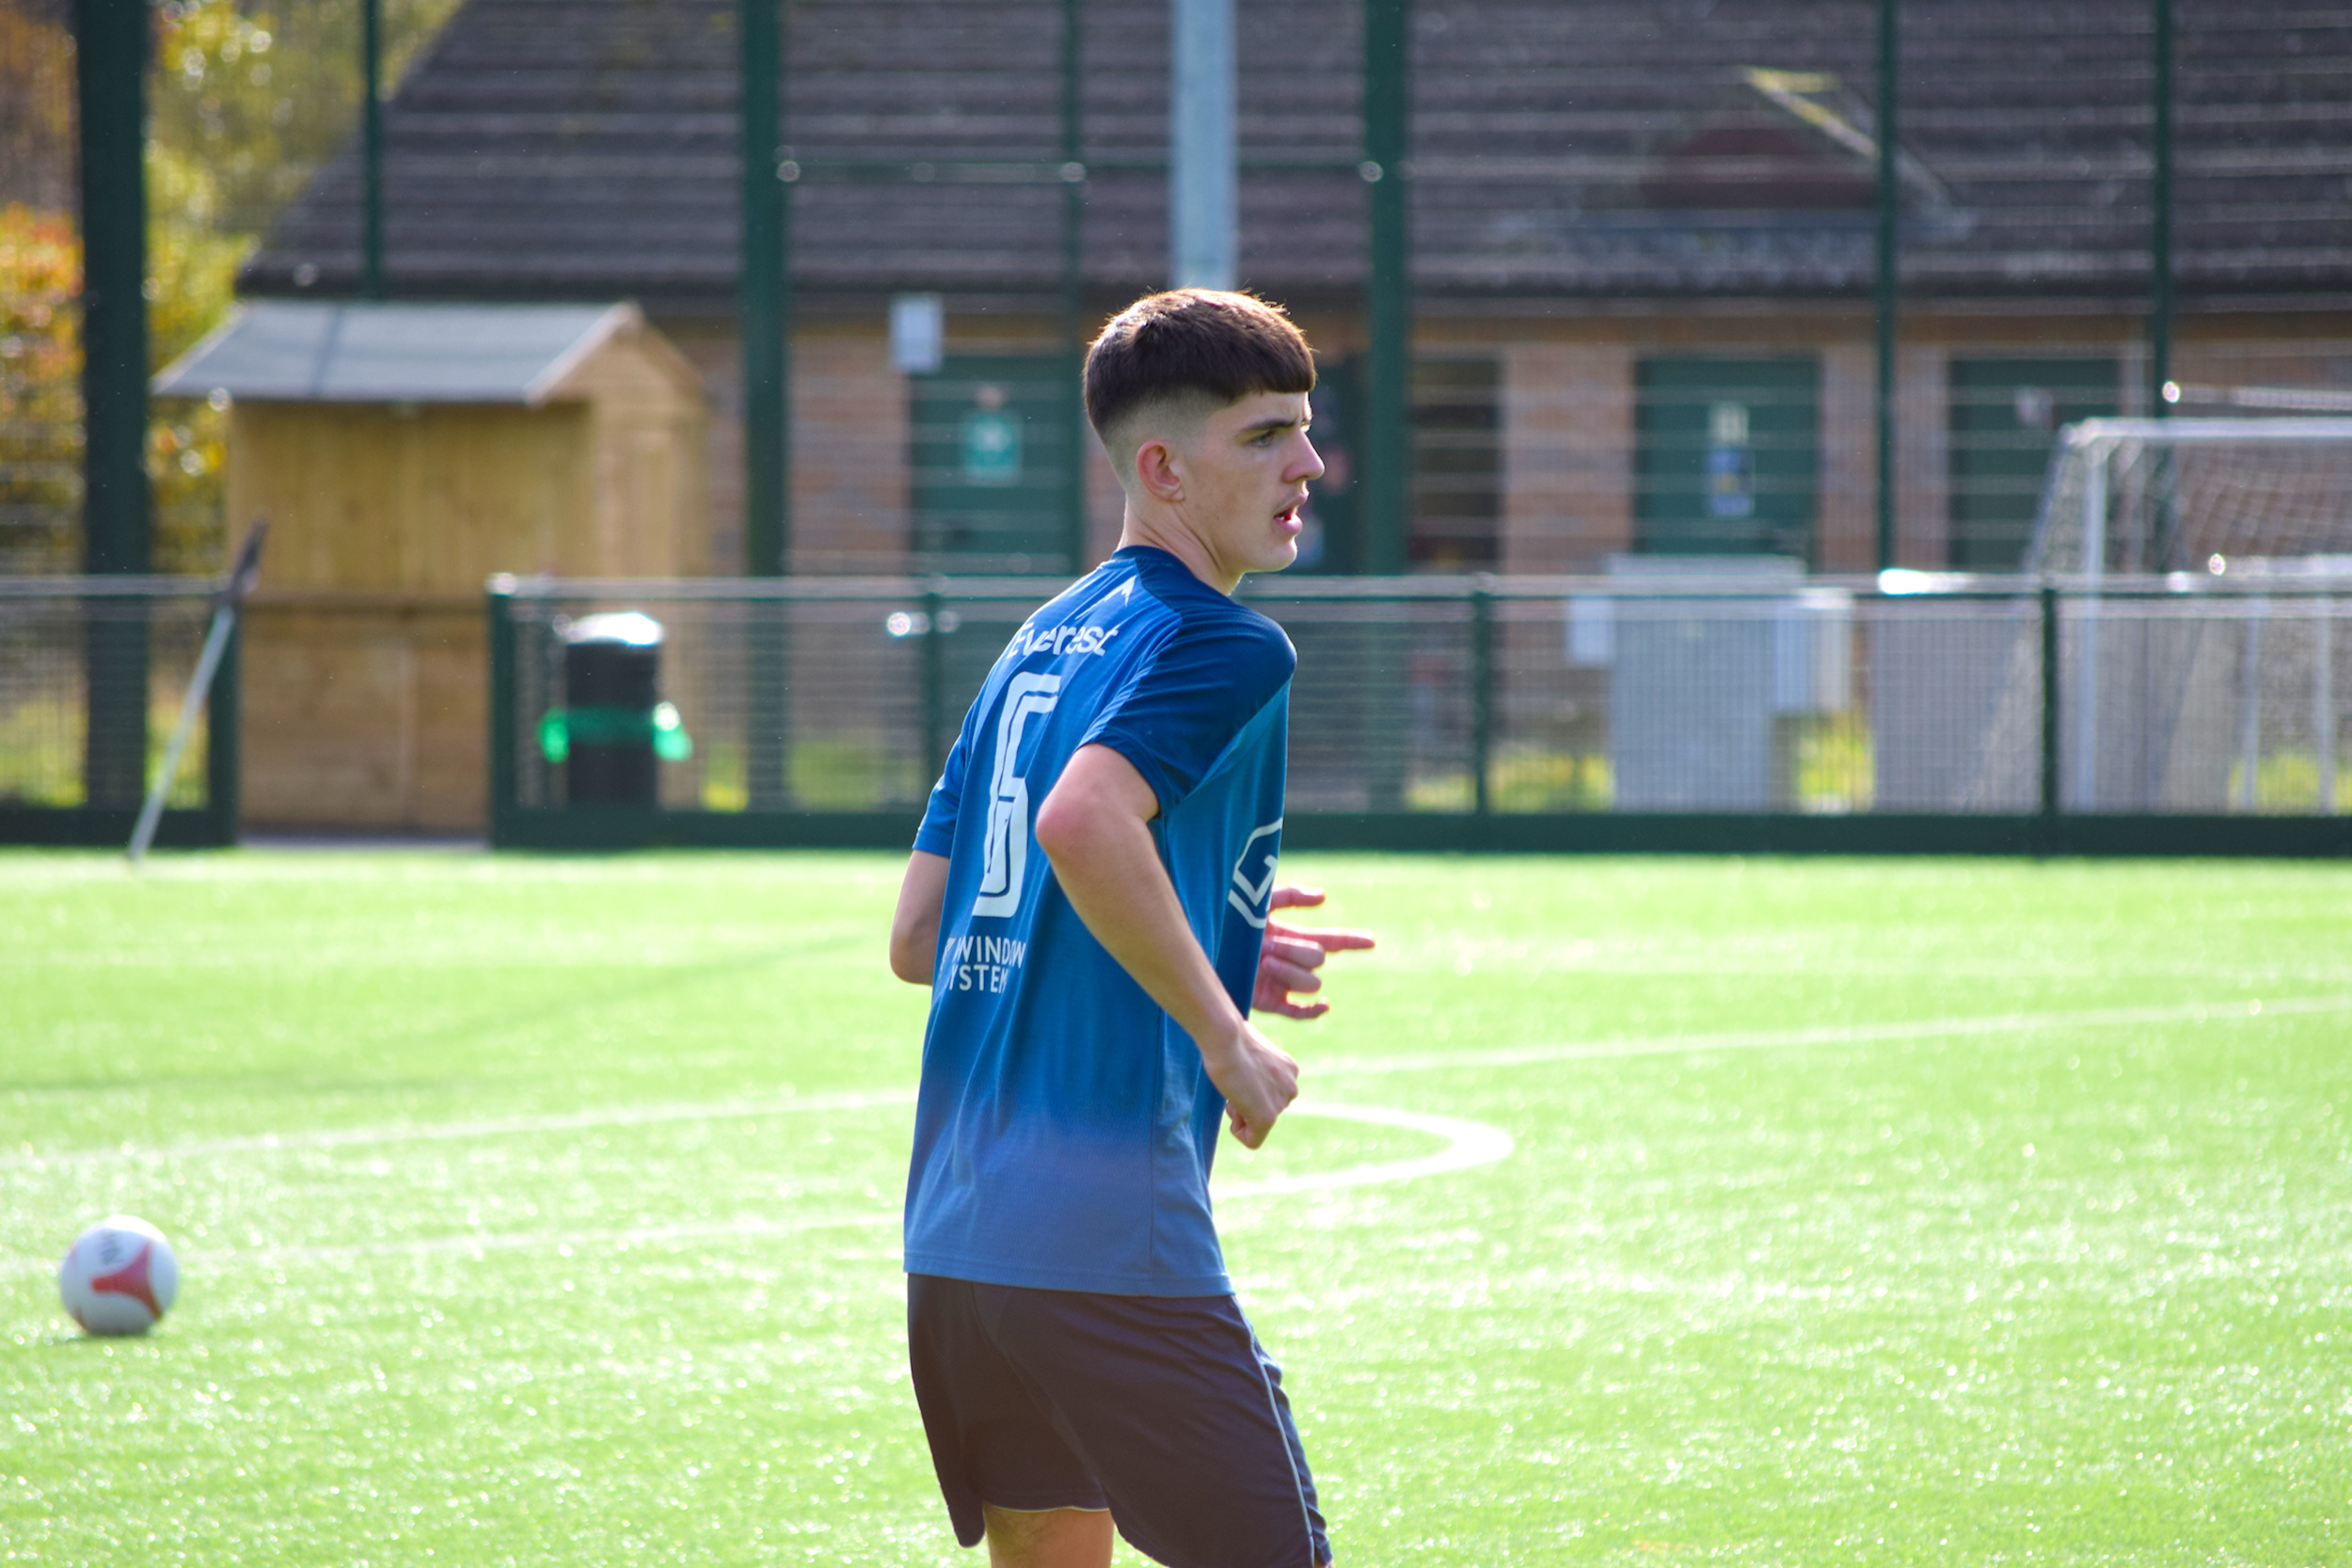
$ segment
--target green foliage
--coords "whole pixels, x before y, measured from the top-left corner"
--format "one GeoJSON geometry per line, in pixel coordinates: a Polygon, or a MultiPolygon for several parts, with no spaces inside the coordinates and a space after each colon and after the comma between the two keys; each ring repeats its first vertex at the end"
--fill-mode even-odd
{"type": "Polygon", "coordinates": [[[1608,756],[1597,753],[1568,753],[1506,746],[1497,751],[1490,777],[1490,798],[1493,809],[1505,812],[1578,811],[1607,810],[1613,796],[1613,783],[1608,756]]]}
{"type": "MultiPolygon", "coordinates": [[[[278,5],[239,5],[236,0],[179,0],[158,8],[147,155],[151,369],[168,363],[227,318],[237,269],[278,214],[350,135],[361,96],[358,0],[283,0],[278,5]]],[[[40,198],[0,206],[0,569],[72,570],[80,491],[79,237],[72,215],[71,40],[65,25],[0,9],[0,83],[24,112],[0,128],[0,153],[22,164],[8,183],[40,198]]],[[[226,409],[185,404],[156,407],[146,451],[155,507],[157,570],[211,573],[224,563],[226,409]]],[[[413,0],[385,6],[386,87],[453,14],[458,0],[413,0]]]]}
{"type": "Polygon", "coordinates": [[[1812,812],[1868,811],[1875,795],[1875,773],[1871,732],[1862,712],[1851,710],[1830,715],[1795,720],[1795,803],[1799,810],[1812,812]]]}
{"type": "MultiPolygon", "coordinates": [[[[199,223],[225,233],[257,237],[353,132],[361,93],[359,0],[278,0],[278,4],[239,4],[237,0],[176,0],[164,6],[152,89],[151,140],[171,156],[203,171],[203,189],[167,205],[158,191],[150,198],[180,221],[199,223]]],[[[390,0],[384,6],[385,94],[456,8],[457,0],[390,0]]]]}
{"type": "Polygon", "coordinates": [[[803,740],[790,752],[789,784],[795,803],[808,810],[876,810],[897,802],[921,800],[926,785],[919,778],[920,767],[912,758],[893,756],[873,746],[847,739],[803,740]]]}
{"type": "Polygon", "coordinates": [[[83,442],[80,421],[79,245],[71,217],[13,204],[0,207],[0,571],[62,566],[66,521],[79,510],[83,442]]]}
{"type": "MultiPolygon", "coordinates": [[[[232,303],[235,272],[272,220],[350,134],[362,94],[358,0],[241,6],[234,0],[177,0],[161,8],[148,150],[151,340],[154,365],[168,363],[224,320],[232,303]]],[[[216,571],[224,564],[230,519],[226,519],[226,408],[197,404],[158,407],[149,440],[149,469],[155,487],[159,560],[167,570],[216,571]]],[[[407,60],[454,10],[455,0],[386,6],[387,88],[407,60]]]]}
{"type": "MultiPolygon", "coordinates": [[[[2322,801],[2319,753],[2310,750],[2271,750],[2261,754],[2255,772],[2254,809],[2285,813],[2352,811],[2352,753],[2338,757],[2334,767],[2333,800],[2322,801]]],[[[2225,797],[2233,803],[2239,799],[2246,774],[2242,758],[2232,764],[2225,797]]]]}
{"type": "MultiPolygon", "coordinates": [[[[796,808],[814,810],[869,811],[921,801],[930,788],[918,764],[864,742],[837,739],[802,739],[790,753],[787,784],[796,808]]],[[[700,757],[699,806],[708,811],[743,811],[751,804],[740,742],[724,736],[697,736],[693,741],[700,757]]]]}
{"type": "MultiPolygon", "coordinates": [[[[1609,757],[1597,753],[1558,752],[1531,746],[1505,746],[1496,751],[1488,776],[1490,810],[1501,812],[1601,811],[1609,808],[1614,785],[1609,757]]],[[[1407,783],[1406,796],[1408,810],[1465,813],[1475,808],[1474,782],[1469,770],[1417,775],[1407,783]]]]}

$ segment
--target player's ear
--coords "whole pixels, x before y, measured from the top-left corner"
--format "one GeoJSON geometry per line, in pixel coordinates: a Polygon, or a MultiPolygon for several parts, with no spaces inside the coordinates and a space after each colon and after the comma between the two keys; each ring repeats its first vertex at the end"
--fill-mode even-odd
{"type": "Polygon", "coordinates": [[[1133,467],[1136,481],[1147,494],[1166,504],[1183,500],[1184,478],[1177,453],[1166,436],[1148,436],[1136,450],[1133,467]]]}

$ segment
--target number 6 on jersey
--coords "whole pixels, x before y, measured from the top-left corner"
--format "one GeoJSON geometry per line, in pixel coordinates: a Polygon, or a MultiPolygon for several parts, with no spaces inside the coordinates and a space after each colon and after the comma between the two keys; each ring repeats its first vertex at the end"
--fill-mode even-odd
{"type": "Polygon", "coordinates": [[[973,916],[1011,917],[1017,911],[1025,883],[1026,860],[1032,832],[1030,809],[1025,782],[1020,771],[1019,752],[1027,720],[1052,712],[1063,679],[1059,675],[1031,673],[1015,675],[1009,685],[999,720],[981,883],[972,910],[973,916]]]}

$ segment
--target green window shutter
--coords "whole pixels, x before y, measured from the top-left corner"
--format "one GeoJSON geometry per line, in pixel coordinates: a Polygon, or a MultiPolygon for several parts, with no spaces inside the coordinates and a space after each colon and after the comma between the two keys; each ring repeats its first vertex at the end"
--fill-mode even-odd
{"type": "Polygon", "coordinates": [[[2011,571],[2020,565],[2035,524],[2057,430],[2062,424],[2117,413],[2121,369],[2117,357],[2077,356],[1953,356],[1949,368],[1949,561],[1956,569],[2011,571]]]}
{"type": "Polygon", "coordinates": [[[1066,357],[1042,355],[947,356],[936,373],[909,377],[914,564],[917,571],[1069,574],[1084,564],[1069,559],[1066,532],[1070,491],[1078,481],[1078,432],[1067,427],[1066,357]]]}
{"type": "Polygon", "coordinates": [[[1819,364],[1815,356],[1651,356],[1638,361],[1636,371],[1634,520],[1637,550],[1654,554],[1771,554],[1812,558],[1819,479],[1819,364]]]}

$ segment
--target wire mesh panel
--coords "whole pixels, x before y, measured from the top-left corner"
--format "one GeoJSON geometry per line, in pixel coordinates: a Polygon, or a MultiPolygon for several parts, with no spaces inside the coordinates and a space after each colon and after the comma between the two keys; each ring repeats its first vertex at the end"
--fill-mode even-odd
{"type": "Polygon", "coordinates": [[[1860,739],[1870,760],[1868,806],[1879,811],[1931,813],[2029,812],[2039,805],[2043,695],[2040,605],[2032,594],[2017,593],[1860,599],[1855,607],[1866,667],[1868,724],[1860,739]]]}
{"type": "Polygon", "coordinates": [[[1271,587],[1249,592],[1248,601],[1281,625],[1299,653],[1292,693],[1289,795],[1292,810],[1313,812],[1468,811],[1474,801],[1471,724],[1472,668],[1468,598],[1457,593],[1443,597],[1366,596],[1340,594],[1292,596],[1271,587]]]}
{"type": "MultiPolygon", "coordinates": [[[[2293,582],[2266,591],[2145,578],[2053,585],[2027,578],[1850,579],[1668,577],[1252,580],[1241,596],[1281,625],[1299,653],[1291,699],[1289,812],[1301,819],[1869,816],[2049,820],[2049,815],[2328,816],[2352,799],[2342,740],[2352,687],[2352,582],[2293,582]]],[[[630,610],[660,622],[660,701],[674,711],[675,745],[639,804],[674,815],[862,816],[900,822],[919,811],[972,702],[1009,640],[1058,580],[931,578],[707,584],[548,584],[515,593],[509,607],[512,805],[529,811],[614,804],[609,796],[583,797],[562,741],[613,722],[578,685],[573,644],[598,618],[630,610]]],[[[647,717],[633,733],[652,747],[660,728],[647,717]]]]}
{"type": "Polygon", "coordinates": [[[640,613],[659,626],[658,690],[683,738],[664,757],[652,804],[682,812],[791,811],[808,813],[913,810],[922,806],[960,722],[1006,641],[1052,589],[1019,581],[981,586],[949,601],[925,584],[838,579],[773,585],[578,584],[516,595],[511,602],[514,804],[530,810],[572,803],[571,745],[583,704],[565,654],[596,616],[640,613]]]}
{"type": "MultiPolygon", "coordinates": [[[[0,579],[0,807],[136,809],[178,719],[212,610],[204,588],[70,578],[0,579]],[[110,690],[144,693],[144,712],[130,716],[134,733],[143,723],[147,740],[143,757],[109,758],[107,748],[89,746],[93,689],[102,704],[101,728],[123,729],[121,717],[102,710],[110,690]],[[92,682],[91,671],[124,666],[131,680],[92,682]]],[[[210,737],[206,716],[199,713],[165,802],[168,808],[201,808],[209,805],[210,737]]]]}
{"type": "Polygon", "coordinates": [[[2330,815],[2351,805],[2342,785],[2346,680],[2352,678],[2343,598],[2321,590],[2289,594],[2080,594],[2063,606],[2058,685],[2061,717],[2058,741],[2064,808],[2071,812],[2217,814],[2269,813],[2330,815]]]}

